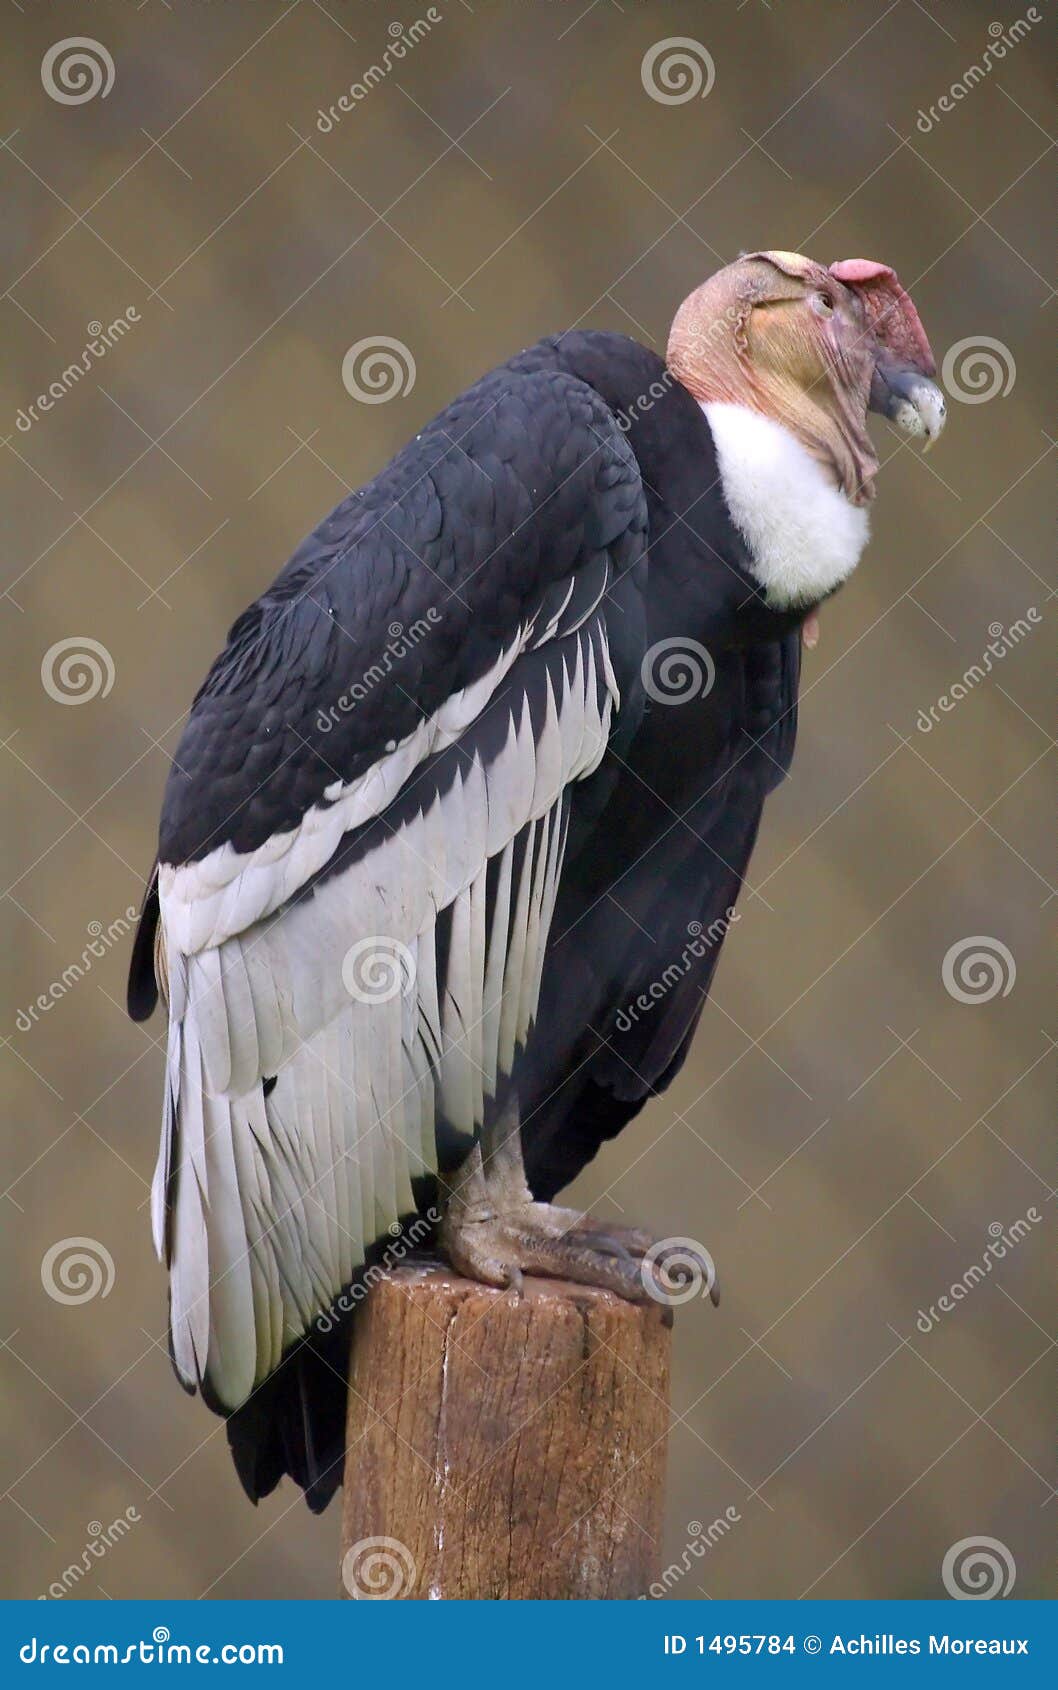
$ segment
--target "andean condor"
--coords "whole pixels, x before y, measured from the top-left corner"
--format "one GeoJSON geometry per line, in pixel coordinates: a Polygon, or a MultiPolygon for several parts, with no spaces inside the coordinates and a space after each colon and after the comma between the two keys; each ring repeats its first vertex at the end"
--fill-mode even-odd
{"type": "Polygon", "coordinates": [[[320,1509],[340,1482],[348,1331],[328,1313],[404,1219],[441,1205],[440,1247],[462,1272],[497,1285],[516,1284],[523,1269],[642,1294],[643,1235],[602,1229],[550,1200],[680,1069],[699,1018],[768,794],[788,769],[794,745],[800,641],[813,635],[815,609],[854,569],[866,540],[876,461],[865,424],[871,408],[929,444],[945,419],[928,342],[912,303],[888,266],[856,259],[824,267],[790,252],[759,252],[722,269],[681,305],[665,359],[620,334],[578,331],[543,340],[477,381],[323,523],[233,627],[193,704],[165,789],[157,859],[131,961],[129,1013],[148,1017],[161,989],[170,1015],[162,1135],[153,1195],[153,1236],[169,1271],[171,1350],[179,1379],[225,1415],[239,1478],[254,1501],[290,1472],[320,1509]],[[664,974],[647,1015],[627,1011],[664,974]],[[711,941],[687,947],[696,923],[711,941]]]}

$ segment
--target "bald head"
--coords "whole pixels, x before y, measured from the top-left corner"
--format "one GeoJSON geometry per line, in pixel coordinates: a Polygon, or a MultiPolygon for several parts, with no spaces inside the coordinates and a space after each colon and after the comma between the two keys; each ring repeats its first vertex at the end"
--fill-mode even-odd
{"type": "Polygon", "coordinates": [[[906,397],[913,384],[928,416],[930,439],[943,423],[943,402],[928,378],[933,374],[932,355],[914,307],[890,268],[868,260],[845,260],[829,268],[797,253],[771,251],[748,254],[711,276],[682,303],[673,322],[666,356],[670,369],[698,400],[742,404],[788,427],[831,474],[845,495],[858,505],[872,498],[877,459],[865,424],[868,407],[880,409],[900,424],[901,418],[883,401],[891,392],[890,375],[906,397]]]}

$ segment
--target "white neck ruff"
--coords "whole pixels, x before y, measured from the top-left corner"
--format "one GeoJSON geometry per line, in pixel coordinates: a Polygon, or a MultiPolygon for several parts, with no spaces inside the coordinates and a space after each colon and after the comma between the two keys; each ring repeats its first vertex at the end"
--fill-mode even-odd
{"type": "Polygon", "coordinates": [[[724,495],[732,519],[751,551],[750,569],[764,589],[768,604],[778,610],[811,608],[838,586],[854,571],[869,535],[867,510],[852,504],[828,478],[822,466],[785,426],[747,407],[725,402],[707,402],[702,405],[713,435],[724,495]]]}

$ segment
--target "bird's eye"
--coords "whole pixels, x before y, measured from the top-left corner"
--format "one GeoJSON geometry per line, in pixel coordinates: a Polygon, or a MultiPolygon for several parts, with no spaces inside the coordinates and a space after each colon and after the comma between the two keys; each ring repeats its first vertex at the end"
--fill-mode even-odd
{"type": "Polygon", "coordinates": [[[832,314],[834,309],[834,300],[828,292],[815,292],[810,297],[810,303],[812,307],[819,315],[826,317],[832,314]]]}

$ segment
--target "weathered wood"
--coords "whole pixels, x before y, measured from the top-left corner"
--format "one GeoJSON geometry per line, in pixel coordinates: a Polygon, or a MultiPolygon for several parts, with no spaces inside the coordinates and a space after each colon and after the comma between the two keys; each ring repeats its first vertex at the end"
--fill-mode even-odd
{"type": "Polygon", "coordinates": [[[657,1575],[667,1435],[671,1315],[662,1305],[634,1306],[611,1294],[555,1281],[527,1280],[522,1300],[434,1267],[402,1267],[376,1283],[358,1314],[351,1365],[342,1541],[342,1596],[462,1599],[616,1599],[642,1595],[657,1575]]]}

